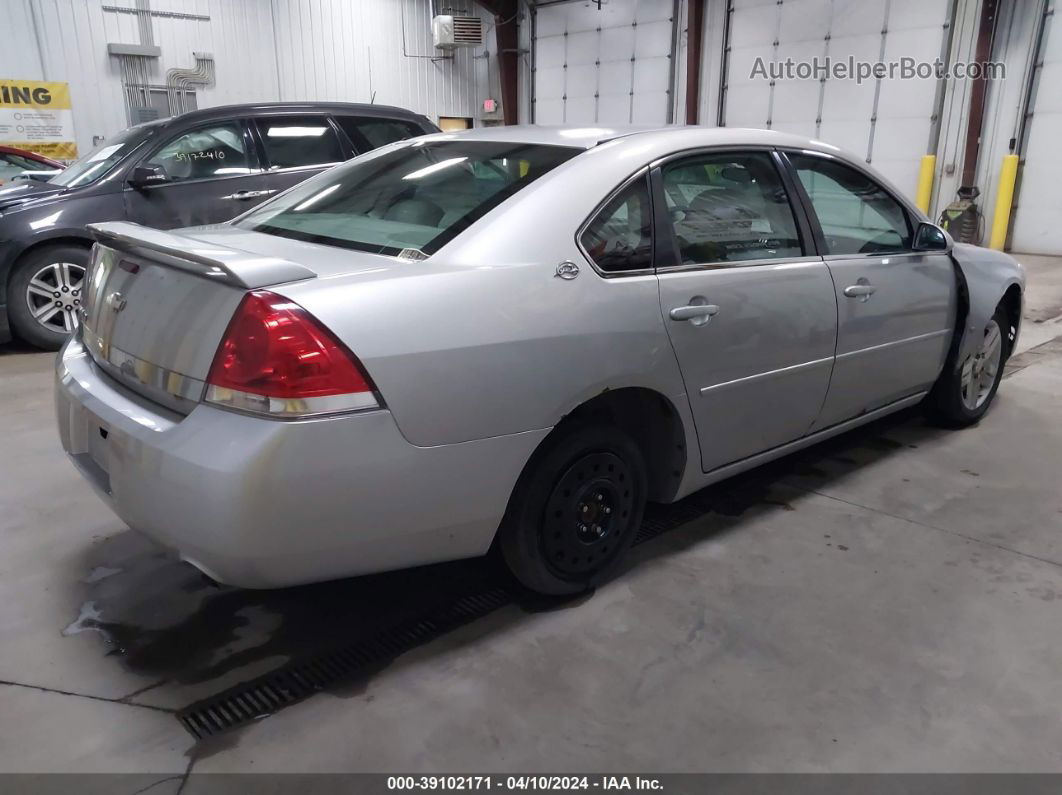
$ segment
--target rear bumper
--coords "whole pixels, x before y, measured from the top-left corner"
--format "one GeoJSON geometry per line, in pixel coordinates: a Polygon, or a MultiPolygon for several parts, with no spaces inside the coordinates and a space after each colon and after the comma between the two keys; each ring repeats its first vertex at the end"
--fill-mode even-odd
{"type": "Polygon", "coordinates": [[[75,465],[124,522],[165,545],[218,581],[244,587],[279,587],[484,554],[489,547],[519,472],[546,430],[428,448],[409,445],[386,410],[308,421],[286,422],[241,415],[201,404],[186,416],[171,413],[124,390],[96,368],[77,339],[70,340],[57,357],[56,406],[61,443],[75,465]]]}

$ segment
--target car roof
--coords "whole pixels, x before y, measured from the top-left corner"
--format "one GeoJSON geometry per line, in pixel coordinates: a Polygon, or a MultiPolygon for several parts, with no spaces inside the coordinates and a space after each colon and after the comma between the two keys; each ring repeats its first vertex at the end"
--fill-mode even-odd
{"type": "Polygon", "coordinates": [[[699,146],[718,146],[751,145],[810,149],[833,153],[838,151],[837,147],[815,139],[763,129],[672,125],[667,127],[615,127],[515,125],[509,126],[483,127],[465,131],[433,134],[428,139],[440,140],[457,139],[568,146],[589,149],[611,140],[636,138],[646,143],[664,144],[671,139],[688,139],[695,131],[699,146]]]}
{"type": "Polygon", "coordinates": [[[425,117],[408,109],[392,106],[362,103],[330,102],[270,102],[223,105],[191,111],[161,121],[167,124],[181,124],[236,116],[247,117],[266,116],[281,112],[288,113],[329,112],[404,119],[420,122],[425,121],[425,117]]]}

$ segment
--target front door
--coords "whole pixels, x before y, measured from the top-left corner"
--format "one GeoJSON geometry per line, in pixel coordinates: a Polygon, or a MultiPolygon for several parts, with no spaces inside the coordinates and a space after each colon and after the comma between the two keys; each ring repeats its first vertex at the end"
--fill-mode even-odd
{"type": "Polygon", "coordinates": [[[815,421],[826,395],[834,354],[837,309],[830,274],[822,259],[806,250],[791,203],[771,152],[702,153],[667,162],[656,172],[668,210],[665,235],[672,235],[677,260],[672,267],[657,267],[662,314],[684,378],[698,434],[704,472],[803,437],[815,421]]]}
{"type": "Polygon", "coordinates": [[[949,254],[942,252],[917,252],[912,250],[913,224],[902,204],[864,172],[834,158],[804,152],[788,154],[821,229],[825,259],[833,277],[838,303],[838,338],[835,364],[828,397],[815,428],[826,428],[931,387],[945,362],[954,327],[957,299],[956,278],[949,254]]]}
{"type": "Polygon", "coordinates": [[[142,165],[161,167],[166,177],[163,183],[142,187],[126,187],[124,195],[128,220],[148,226],[165,229],[224,222],[249,209],[272,193],[266,186],[250,136],[240,120],[211,123],[173,136],[142,161],[142,165]]]}

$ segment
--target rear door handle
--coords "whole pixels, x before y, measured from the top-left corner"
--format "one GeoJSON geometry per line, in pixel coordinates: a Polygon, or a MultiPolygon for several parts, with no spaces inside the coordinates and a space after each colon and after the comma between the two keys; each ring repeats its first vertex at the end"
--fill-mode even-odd
{"type": "Polygon", "coordinates": [[[265,190],[242,190],[222,197],[222,199],[229,200],[246,200],[265,197],[277,192],[275,189],[267,189],[265,190]]]}
{"type": "Polygon", "coordinates": [[[868,300],[871,295],[875,293],[876,287],[870,284],[862,283],[848,286],[843,290],[845,297],[856,298],[860,298],[864,301],[868,300]]]}
{"type": "Polygon", "coordinates": [[[669,313],[671,319],[677,321],[692,321],[696,324],[706,323],[710,318],[719,312],[720,307],[716,305],[706,304],[698,304],[672,308],[669,313]]]}

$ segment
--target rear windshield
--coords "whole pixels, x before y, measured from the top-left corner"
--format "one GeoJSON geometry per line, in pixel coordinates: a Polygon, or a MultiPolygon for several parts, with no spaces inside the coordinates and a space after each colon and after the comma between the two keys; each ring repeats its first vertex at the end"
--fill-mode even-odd
{"type": "Polygon", "coordinates": [[[431,255],[479,218],[531,182],[582,151],[578,148],[481,141],[417,141],[399,148],[368,155],[319,175],[248,214],[235,223],[241,228],[318,243],[390,255],[418,258],[431,255]]]}

